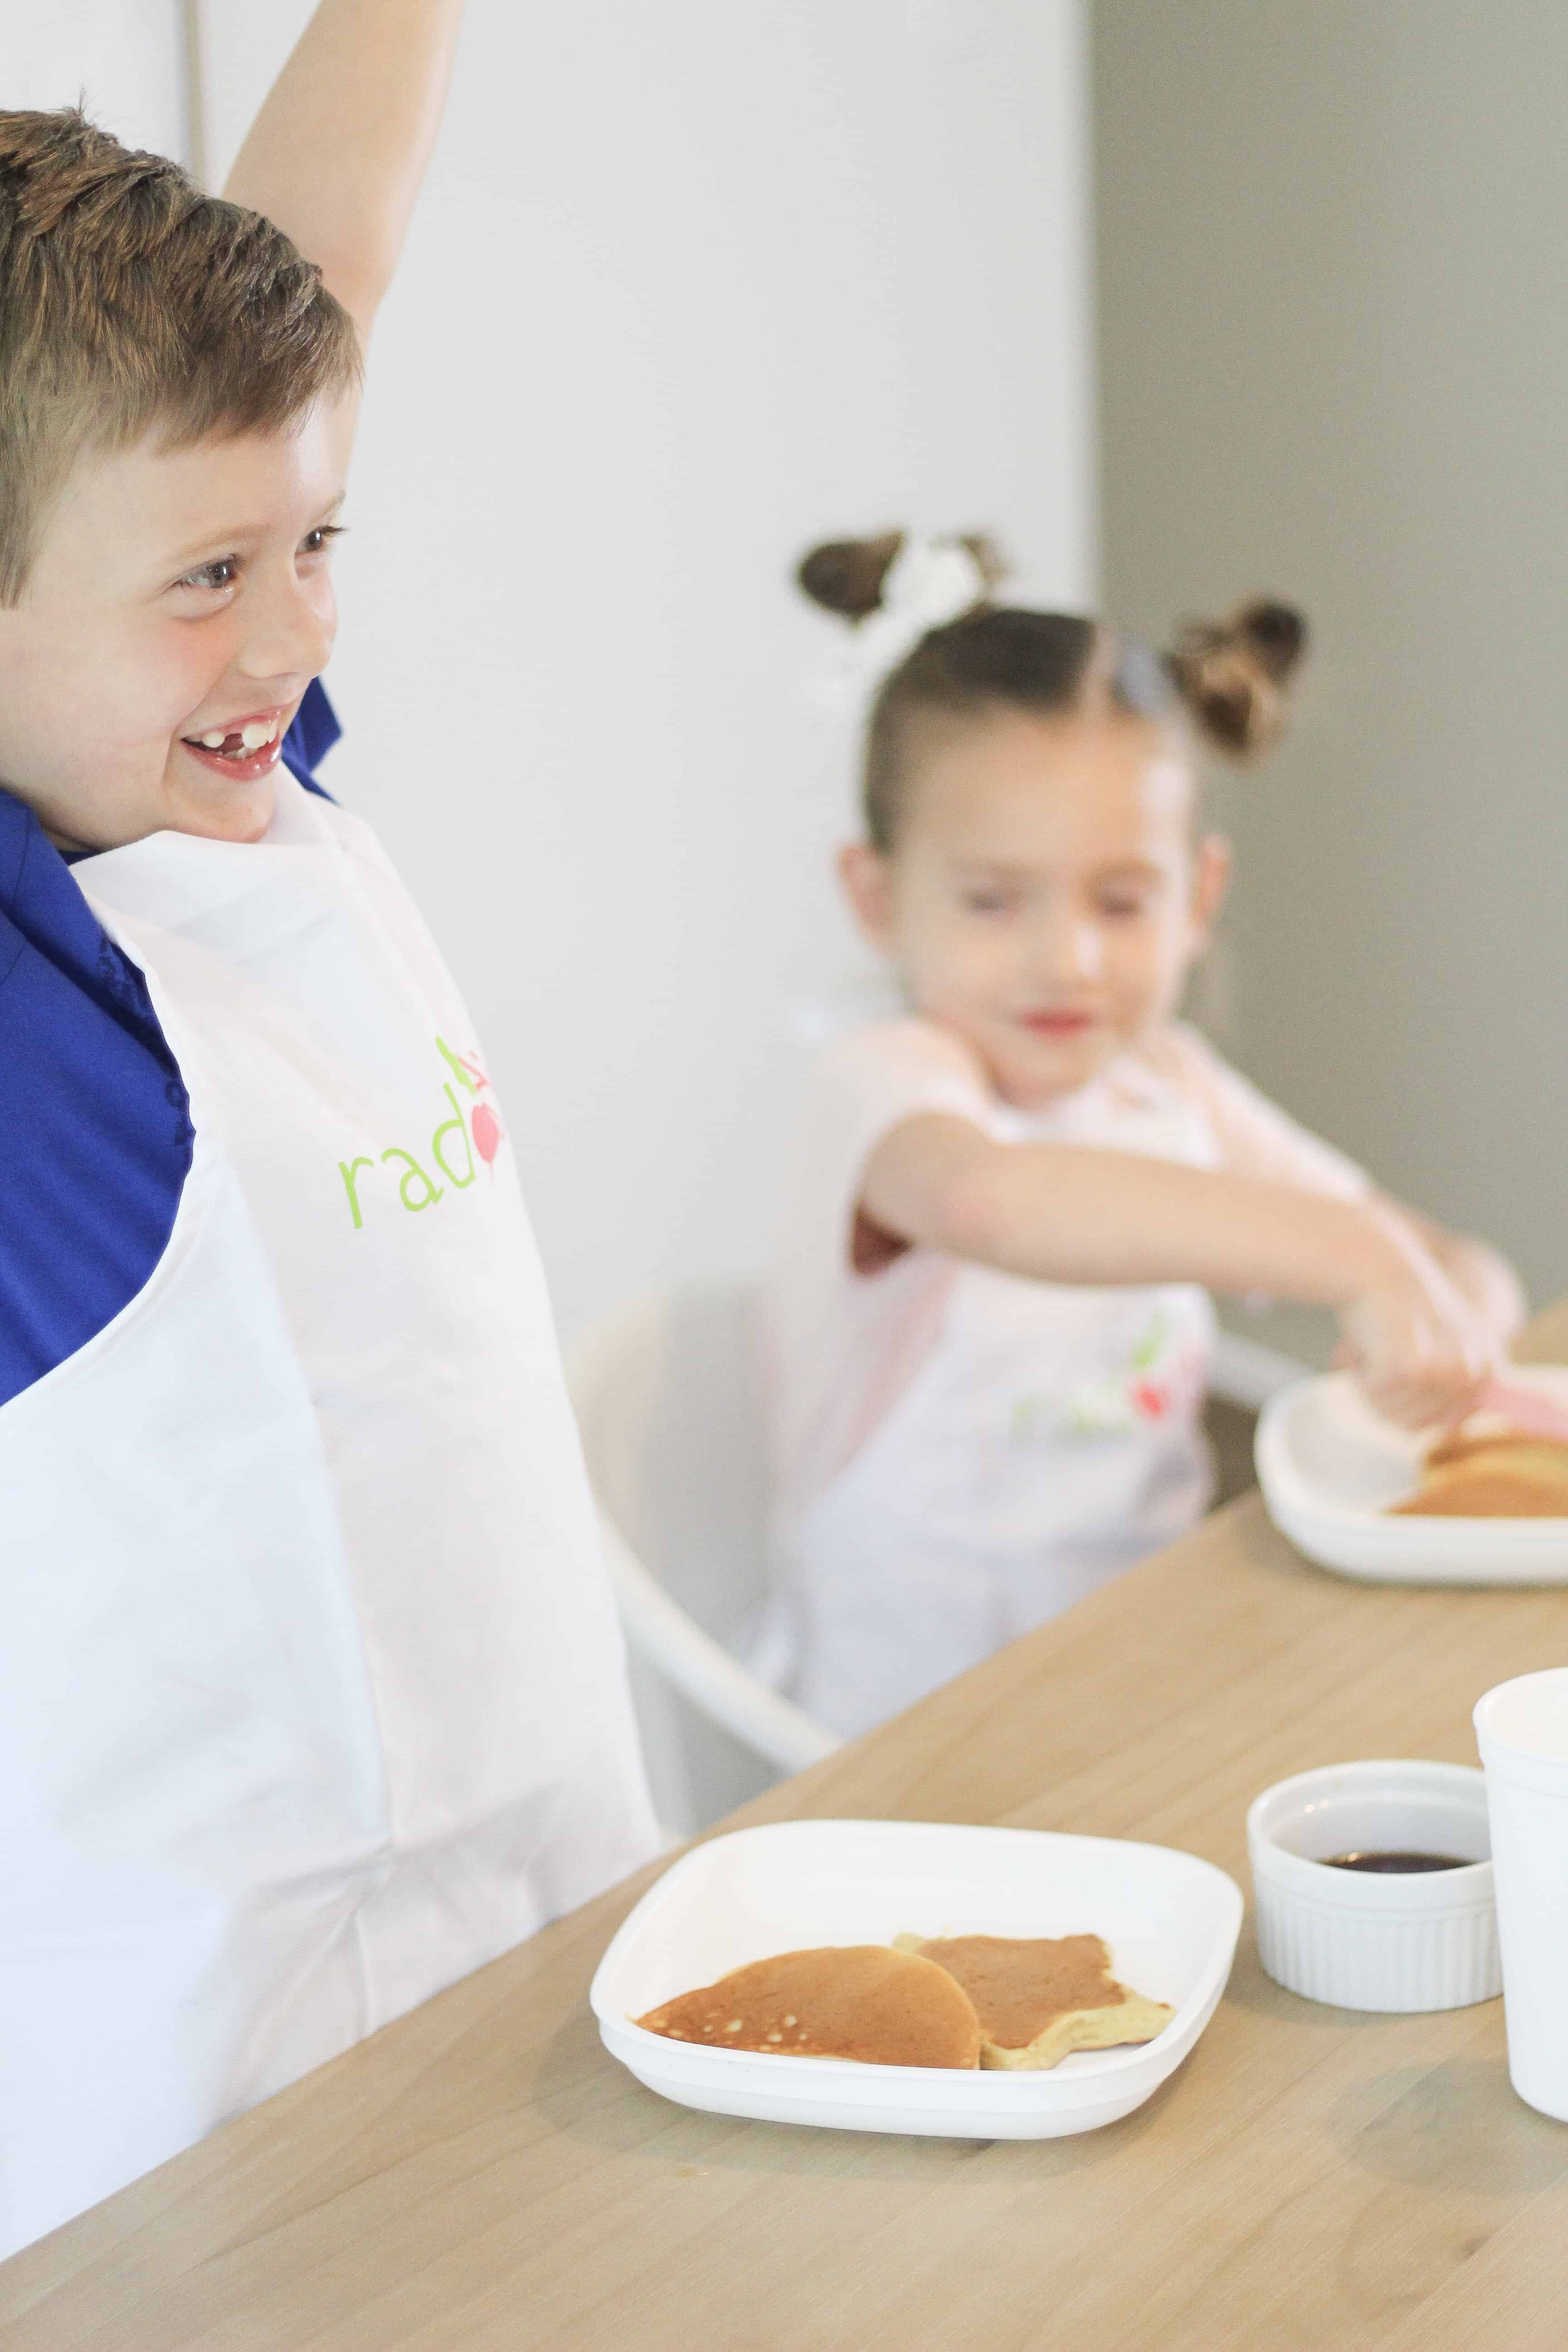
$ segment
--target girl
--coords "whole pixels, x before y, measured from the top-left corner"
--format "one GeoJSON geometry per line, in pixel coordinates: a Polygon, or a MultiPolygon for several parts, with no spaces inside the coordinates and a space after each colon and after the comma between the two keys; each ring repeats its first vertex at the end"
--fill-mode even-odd
{"type": "Polygon", "coordinates": [[[885,673],[869,711],[863,782],[865,837],[842,853],[840,875],[859,929],[893,967],[909,1013],[844,1035],[824,1056],[807,1087],[781,1244],[766,1299],[780,1555],[795,1694],[811,1713],[846,1734],[866,1727],[1059,1611],[1192,1525],[1205,1507],[1211,1477],[1199,1424],[1212,1338],[1209,1289],[1331,1304],[1373,1402],[1414,1426],[1462,1408],[1521,1318],[1519,1285],[1498,1256],[1381,1196],[1358,1167],[1290,1121],[1173,1016],[1185,980],[1208,940],[1227,882],[1227,848],[1199,824],[1195,767],[1201,744],[1245,760],[1274,739],[1305,625],[1287,606],[1254,603],[1226,625],[1188,627],[1163,659],[1090,620],[991,601],[1002,568],[983,540],[921,545],[893,534],[817,548],[800,566],[805,593],[857,625],[885,673]]]}

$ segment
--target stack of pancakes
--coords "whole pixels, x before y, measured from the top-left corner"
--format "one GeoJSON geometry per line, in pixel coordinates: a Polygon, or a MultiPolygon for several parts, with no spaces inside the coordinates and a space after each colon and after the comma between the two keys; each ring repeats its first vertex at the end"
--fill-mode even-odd
{"type": "Polygon", "coordinates": [[[1465,1517],[1568,1517],[1568,1444],[1477,1420],[1441,1440],[1427,1455],[1421,1484],[1411,1496],[1391,1507],[1395,1514],[1465,1517]]]}
{"type": "Polygon", "coordinates": [[[1033,2069],[1053,2067],[1069,2052],[1149,2042],[1170,2021],[1173,2010],[1127,1990],[1111,1977],[1108,1948],[1099,1936],[1085,1934],[1053,1939],[1021,1939],[978,1936],[929,1940],[900,1935],[892,1946],[828,1947],[789,1952],[748,1966],[647,2011],[637,2023],[668,2038],[732,2050],[942,2068],[1033,2069]]]}

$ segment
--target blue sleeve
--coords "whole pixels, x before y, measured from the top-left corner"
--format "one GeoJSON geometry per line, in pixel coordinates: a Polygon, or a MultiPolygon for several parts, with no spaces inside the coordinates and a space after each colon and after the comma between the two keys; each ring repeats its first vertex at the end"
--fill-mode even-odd
{"type": "Polygon", "coordinates": [[[108,938],[31,810],[0,791],[0,1406],[84,1346],[141,1291],[165,1250],[191,1160],[193,1136],[186,1089],[157,1023],[141,970],[108,938]]]}
{"type": "Polygon", "coordinates": [[[303,788],[323,798],[331,799],[318,781],[313,771],[341,738],[342,730],[320,678],[315,678],[307,688],[299,709],[283,740],[280,758],[303,788]]]}
{"type": "MultiPolygon", "coordinates": [[[[185,1088],[174,1055],[160,1029],[142,971],[100,926],[68,866],[27,807],[0,790],[0,1407],[81,1349],[143,1288],[166,1249],[191,1162],[194,1134],[185,1088]]],[[[301,785],[326,799],[313,771],[342,733],[321,682],[312,680],[283,742],[282,758],[301,785]]]]}

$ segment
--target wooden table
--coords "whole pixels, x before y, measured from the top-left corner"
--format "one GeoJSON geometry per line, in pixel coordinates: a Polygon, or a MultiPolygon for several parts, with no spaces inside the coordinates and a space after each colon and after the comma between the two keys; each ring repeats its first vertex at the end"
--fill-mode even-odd
{"type": "MultiPolygon", "coordinates": [[[[1507,2084],[1501,2004],[1403,2019],[1333,2011],[1284,1994],[1261,1975],[1248,1927],[1225,2000],[1195,2053],[1142,2110],[1079,2139],[975,2144],[822,2132],[702,2116],[638,2087],[601,2049],[584,1997],[595,1962],[651,1871],[575,1914],[0,2268],[0,2344],[9,2352],[1226,2352],[1562,2351],[1568,2343],[1568,2130],[1525,2108],[1507,2084]]],[[[1420,1592],[1354,1586],[1301,1563],[1250,1496],[1087,1603],[733,1818],[856,1815],[1008,1823],[1163,1841],[1209,1857],[1245,1882],[1244,1808],[1258,1788],[1296,1769],[1363,1755],[1473,1759],[1470,1706],[1496,1680],[1568,1658],[1568,1591],[1420,1592]]],[[[1568,1307],[1535,1325],[1527,1354],[1568,1359],[1568,1307]]]]}

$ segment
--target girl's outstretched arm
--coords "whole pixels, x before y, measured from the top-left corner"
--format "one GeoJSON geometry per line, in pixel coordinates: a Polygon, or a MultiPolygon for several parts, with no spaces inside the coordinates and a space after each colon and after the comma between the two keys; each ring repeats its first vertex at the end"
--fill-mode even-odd
{"type": "Polygon", "coordinates": [[[464,0],[321,0],[255,120],[222,193],[230,200],[268,215],[322,270],[328,287],[353,317],[363,346],[395,270],[409,218],[439,128],[464,0]]]}
{"type": "Polygon", "coordinates": [[[998,1143],[962,1117],[931,1111],[903,1120],[882,1139],[868,1161],[860,1194],[863,1213],[886,1234],[1017,1274],[1057,1283],[1114,1286],[1186,1281],[1230,1294],[1258,1293],[1337,1307],[1372,1400],[1391,1417],[1415,1427],[1456,1414],[1471,1399],[1500,1351],[1491,1333],[1400,1212],[1381,1201],[1354,1202],[1132,1153],[1070,1145],[998,1143]]]}

